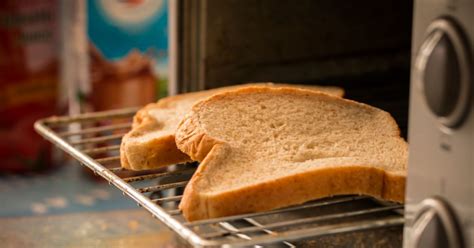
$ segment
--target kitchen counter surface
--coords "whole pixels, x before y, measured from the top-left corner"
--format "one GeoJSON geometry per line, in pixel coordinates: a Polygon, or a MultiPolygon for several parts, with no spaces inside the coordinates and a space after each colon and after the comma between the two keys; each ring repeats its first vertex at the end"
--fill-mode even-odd
{"type": "Polygon", "coordinates": [[[92,212],[67,214],[47,216],[12,217],[0,218],[0,237],[1,247],[32,247],[71,247],[118,247],[182,247],[174,234],[157,220],[151,217],[151,215],[142,209],[134,210],[121,210],[101,212],[92,212]]]}
{"type": "Polygon", "coordinates": [[[167,247],[183,247],[182,243],[178,244],[172,232],[158,220],[153,218],[147,211],[138,207],[130,198],[123,195],[121,191],[108,184],[98,177],[86,173],[87,169],[73,161],[47,173],[24,175],[0,175],[0,247],[32,247],[167,247]]]}

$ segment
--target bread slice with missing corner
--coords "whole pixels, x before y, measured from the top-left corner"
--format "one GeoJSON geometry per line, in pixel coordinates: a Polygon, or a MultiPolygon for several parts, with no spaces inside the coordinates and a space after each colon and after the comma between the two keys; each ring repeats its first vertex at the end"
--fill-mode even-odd
{"type": "Polygon", "coordinates": [[[187,220],[191,221],[274,209],[302,203],[315,199],[336,195],[351,194],[361,194],[398,202],[404,202],[404,194],[407,163],[407,144],[400,135],[398,126],[391,116],[386,112],[371,106],[317,92],[290,88],[249,87],[215,95],[196,104],[180,124],[176,132],[176,143],[179,149],[189,156],[193,160],[201,161],[200,165],[185,189],[184,195],[179,207],[187,220]]]}
{"type": "Polygon", "coordinates": [[[298,85],[279,84],[267,83],[255,83],[253,84],[239,85],[219,88],[210,90],[184,94],[164,98],[157,102],[150,104],[138,111],[134,118],[132,126],[132,130],[123,137],[120,149],[121,165],[125,168],[131,170],[142,170],[158,168],[163,166],[190,161],[190,158],[176,147],[174,133],[180,121],[191,108],[194,103],[217,93],[251,85],[265,85],[270,87],[281,86],[290,86],[322,91],[340,97],[345,93],[341,88],[335,87],[329,87],[298,85]]]}

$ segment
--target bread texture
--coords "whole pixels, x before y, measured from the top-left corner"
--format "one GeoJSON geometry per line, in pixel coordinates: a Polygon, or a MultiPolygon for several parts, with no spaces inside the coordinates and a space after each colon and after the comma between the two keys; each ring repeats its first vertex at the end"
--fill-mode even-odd
{"type": "Polygon", "coordinates": [[[362,194],[397,202],[404,202],[404,196],[407,161],[407,143],[400,136],[399,129],[393,118],[385,111],[363,104],[317,92],[292,88],[248,87],[218,94],[196,104],[180,124],[176,132],[176,146],[193,160],[201,161],[200,165],[185,189],[184,195],[179,207],[187,220],[191,221],[274,209],[302,203],[315,199],[336,195],[353,194],[362,194]]]}
{"type": "Polygon", "coordinates": [[[329,87],[298,85],[279,84],[267,83],[255,83],[225,87],[209,90],[172,96],[164,98],[155,103],[149,104],[137,112],[132,123],[132,129],[122,139],[120,150],[121,163],[122,167],[131,170],[142,170],[153,169],[173,164],[191,161],[188,155],[182,152],[176,147],[175,138],[175,131],[179,123],[186,113],[191,110],[192,105],[198,101],[204,99],[217,93],[244,87],[262,85],[272,87],[289,86],[321,91],[340,97],[345,93],[341,88],[335,87],[329,87]]]}

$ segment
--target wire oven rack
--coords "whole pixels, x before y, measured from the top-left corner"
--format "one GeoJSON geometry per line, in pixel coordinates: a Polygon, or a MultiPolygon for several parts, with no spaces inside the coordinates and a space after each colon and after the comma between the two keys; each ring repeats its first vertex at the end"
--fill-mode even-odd
{"type": "Polygon", "coordinates": [[[123,109],[110,111],[91,113],[74,116],[54,117],[39,120],[34,124],[37,132],[97,174],[115,186],[171,229],[193,246],[206,247],[250,246],[259,247],[264,244],[278,245],[280,247],[295,247],[294,242],[313,237],[398,226],[403,225],[403,205],[383,202],[364,196],[344,196],[328,198],[296,206],[260,213],[252,213],[192,222],[187,222],[183,217],[178,207],[182,191],[197,165],[173,165],[165,169],[145,171],[138,173],[125,170],[120,167],[120,139],[131,127],[132,118],[137,109],[123,109]]]}

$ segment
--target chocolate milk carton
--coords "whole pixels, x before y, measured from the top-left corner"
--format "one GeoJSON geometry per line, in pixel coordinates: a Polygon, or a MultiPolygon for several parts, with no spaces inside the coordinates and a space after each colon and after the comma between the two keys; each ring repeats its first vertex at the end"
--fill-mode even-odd
{"type": "Polygon", "coordinates": [[[90,98],[93,110],[97,111],[127,107],[141,106],[154,101],[160,96],[166,95],[167,83],[167,53],[168,41],[167,37],[168,9],[166,0],[88,0],[86,8],[87,30],[90,76],[90,98]]]}
{"type": "Polygon", "coordinates": [[[168,39],[168,2],[164,0],[89,0],[85,1],[61,1],[62,27],[62,68],[63,96],[67,96],[68,102],[68,112],[72,114],[121,108],[142,106],[148,103],[156,101],[159,97],[167,95],[168,39]]]}
{"type": "MultiPolygon", "coordinates": [[[[160,97],[167,95],[168,41],[168,2],[164,0],[86,0],[84,1],[61,1],[61,56],[62,60],[61,67],[62,97],[67,99],[67,112],[72,115],[87,112],[93,112],[132,107],[140,107],[155,101],[160,97]]],[[[96,126],[111,125],[110,120],[102,120],[95,123],[86,123],[70,126],[71,131],[96,126]]],[[[115,139],[98,144],[90,144],[86,147],[120,145],[120,139],[115,139]]],[[[106,135],[123,134],[125,130],[110,130],[99,135],[106,135]]],[[[95,154],[95,158],[111,156],[116,156],[115,150],[110,154],[95,154]]],[[[92,138],[99,134],[90,134],[85,138],[92,138]]],[[[115,163],[106,166],[117,166],[115,163]]]]}

